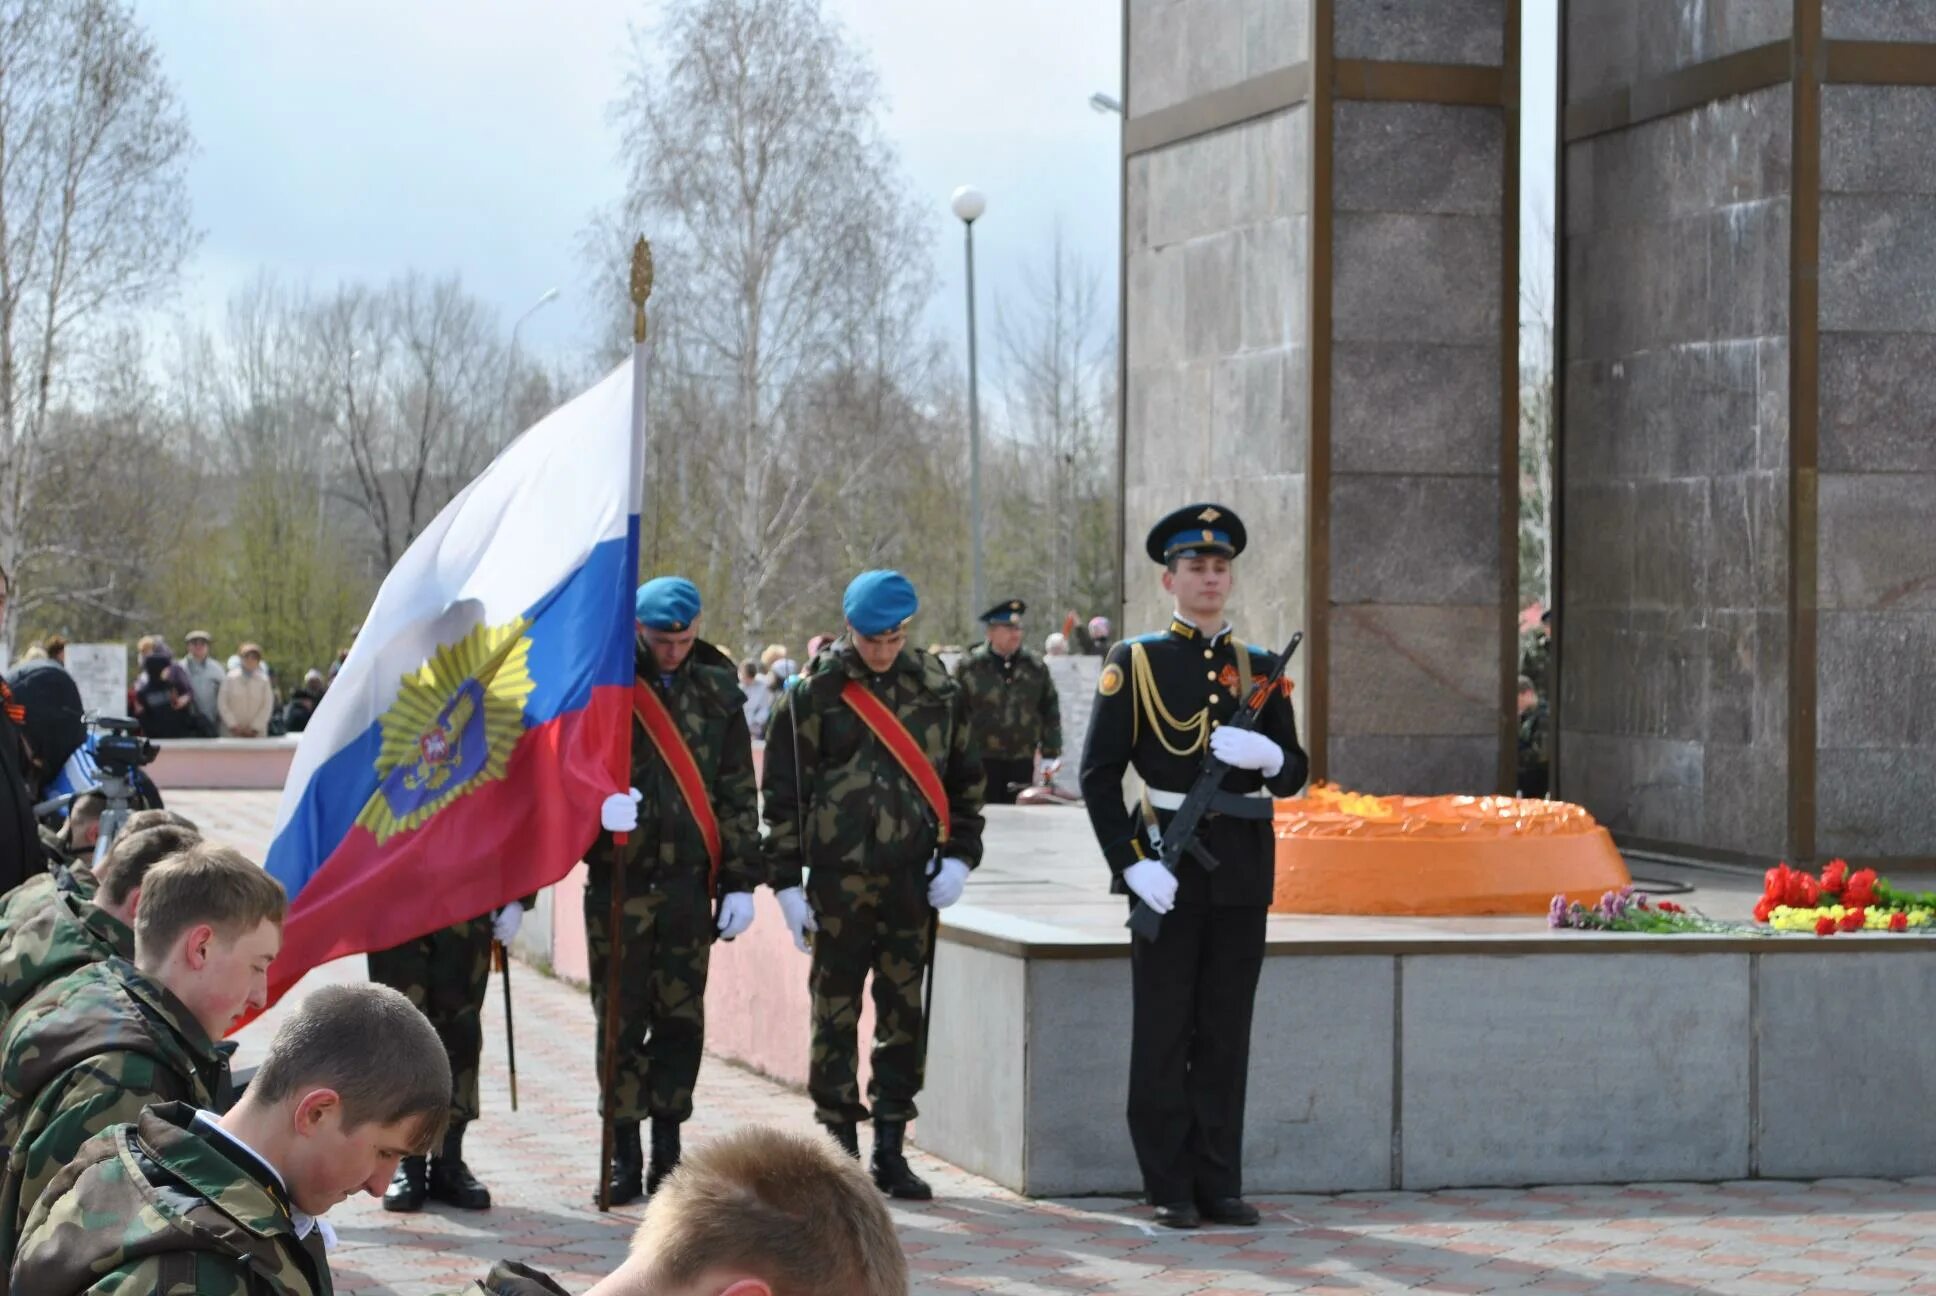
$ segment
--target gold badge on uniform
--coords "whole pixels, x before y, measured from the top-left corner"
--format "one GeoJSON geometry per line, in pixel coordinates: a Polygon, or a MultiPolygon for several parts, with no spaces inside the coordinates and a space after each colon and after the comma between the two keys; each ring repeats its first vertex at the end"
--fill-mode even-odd
{"type": "Polygon", "coordinates": [[[1123,682],[1123,672],[1118,665],[1111,663],[1106,666],[1099,677],[1098,687],[1101,695],[1106,697],[1112,696],[1120,690],[1123,682]]]}

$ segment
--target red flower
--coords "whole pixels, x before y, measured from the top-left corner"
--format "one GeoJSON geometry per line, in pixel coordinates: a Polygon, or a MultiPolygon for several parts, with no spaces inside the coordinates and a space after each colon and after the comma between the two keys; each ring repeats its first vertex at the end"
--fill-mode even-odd
{"type": "Polygon", "coordinates": [[[1836,920],[1826,916],[1818,918],[1815,928],[1815,933],[1818,937],[1831,935],[1836,929],[1836,920]]]}
{"type": "Polygon", "coordinates": [[[1753,916],[1755,921],[1763,923],[1768,922],[1776,902],[1765,894],[1755,905],[1753,916]]]}
{"type": "Polygon", "coordinates": [[[1672,914],[1680,914],[1685,912],[1684,907],[1674,902],[1668,901],[1660,901],[1657,906],[1660,911],[1672,914]]]}
{"type": "Polygon", "coordinates": [[[1764,875],[1764,895],[1776,904],[1784,903],[1788,888],[1788,879],[1791,871],[1784,861],[1772,869],[1766,871],[1764,875]]]}
{"type": "Polygon", "coordinates": [[[1840,859],[1834,859],[1822,870],[1821,885],[1824,891],[1838,893],[1842,891],[1847,882],[1849,871],[1846,862],[1840,859]]]}
{"type": "Polygon", "coordinates": [[[1876,898],[1875,889],[1877,874],[1873,868],[1865,868],[1849,877],[1843,893],[1842,901],[1845,905],[1853,907],[1866,907],[1873,904],[1876,898]]]}
{"type": "Polygon", "coordinates": [[[1906,913],[1898,911],[1891,914],[1888,921],[1889,930],[1895,932],[1904,932],[1908,930],[1908,918],[1906,913]]]}
{"type": "Polygon", "coordinates": [[[1796,872],[1792,879],[1800,893],[1798,898],[1792,894],[1789,903],[1795,907],[1810,908],[1817,907],[1822,901],[1820,885],[1815,878],[1806,873],[1796,872]]]}
{"type": "Polygon", "coordinates": [[[1860,931],[1864,926],[1865,920],[1865,911],[1859,907],[1848,910],[1840,921],[1840,929],[1846,932],[1860,931]]]}

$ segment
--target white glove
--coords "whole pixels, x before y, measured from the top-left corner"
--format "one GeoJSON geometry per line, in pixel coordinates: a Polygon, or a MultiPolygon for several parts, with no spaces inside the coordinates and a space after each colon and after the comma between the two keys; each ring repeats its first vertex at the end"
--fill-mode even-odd
{"type": "Polygon", "coordinates": [[[928,891],[929,904],[937,910],[946,908],[957,902],[961,896],[970,871],[969,865],[959,859],[950,857],[942,859],[938,873],[931,879],[928,891]]]}
{"type": "Polygon", "coordinates": [[[809,905],[801,888],[796,886],[777,891],[776,897],[781,907],[785,921],[797,947],[803,953],[811,953],[807,933],[817,931],[817,926],[809,905]]]}
{"type": "Polygon", "coordinates": [[[742,934],[752,925],[755,915],[753,895],[747,892],[732,892],[722,898],[718,923],[719,938],[724,941],[730,941],[742,934]]]}
{"type": "Polygon", "coordinates": [[[601,806],[600,819],[602,829],[610,833],[630,833],[638,828],[638,804],[642,798],[642,793],[633,787],[628,793],[617,793],[607,797],[601,806]]]}
{"type": "Polygon", "coordinates": [[[1123,880],[1132,892],[1159,915],[1168,913],[1174,906],[1178,888],[1177,878],[1159,860],[1141,860],[1125,869],[1122,875],[1123,880]]]}
{"type": "Polygon", "coordinates": [[[520,928],[524,912],[523,905],[515,901],[500,909],[494,916],[492,928],[494,940],[509,947],[520,928]]]}
{"type": "Polygon", "coordinates": [[[1254,731],[1221,726],[1212,733],[1209,744],[1212,754],[1233,768],[1259,771],[1267,778],[1276,775],[1283,767],[1284,753],[1281,747],[1269,738],[1254,731]]]}

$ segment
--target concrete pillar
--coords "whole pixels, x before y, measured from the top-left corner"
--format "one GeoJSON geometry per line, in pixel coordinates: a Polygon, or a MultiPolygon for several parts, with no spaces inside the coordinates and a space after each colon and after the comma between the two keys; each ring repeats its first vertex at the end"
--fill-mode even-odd
{"type": "Polygon", "coordinates": [[[1491,791],[1511,786],[1516,562],[1516,4],[1509,0],[1450,0],[1401,7],[1384,0],[1130,0],[1126,7],[1124,503],[1125,634],[1158,627],[1167,612],[1141,537],[1163,511],[1199,497],[1225,500],[1247,519],[1252,547],[1240,564],[1236,621],[1247,638],[1274,647],[1298,627],[1308,636],[1297,671],[1299,715],[1318,775],[1377,792],[1491,791]]]}
{"type": "Polygon", "coordinates": [[[1567,0],[1564,10],[1559,794],[1584,803],[1629,846],[1725,858],[1928,855],[1936,809],[1926,792],[1936,769],[1936,407],[1936,88],[1936,4],[1843,0],[1731,0],[1694,6],[1626,0],[1567,0]]]}

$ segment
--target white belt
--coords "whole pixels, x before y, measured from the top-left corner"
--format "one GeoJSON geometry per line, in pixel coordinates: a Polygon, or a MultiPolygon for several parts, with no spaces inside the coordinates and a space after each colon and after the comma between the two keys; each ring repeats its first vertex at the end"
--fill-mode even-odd
{"type": "MultiPolygon", "coordinates": [[[[1147,788],[1146,793],[1152,807],[1156,809],[1175,811],[1180,809],[1186,799],[1187,793],[1151,788],[1147,788]]],[[[1267,789],[1261,788],[1247,793],[1226,793],[1222,795],[1261,798],[1268,798],[1273,795],[1267,789]]]]}

